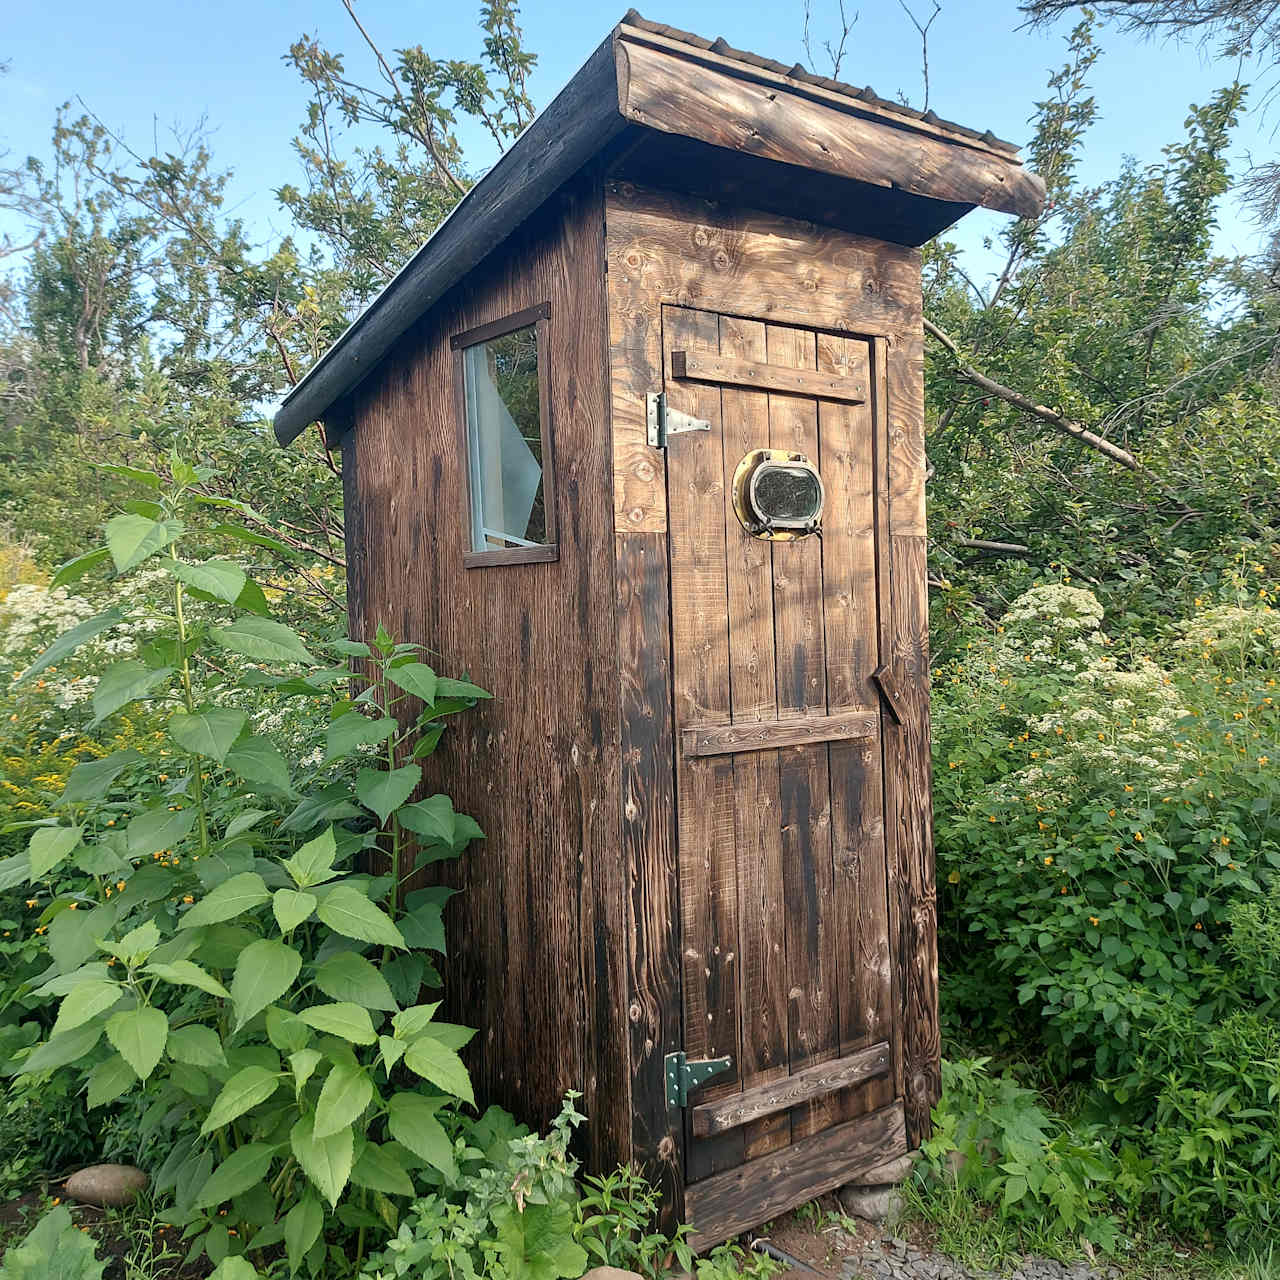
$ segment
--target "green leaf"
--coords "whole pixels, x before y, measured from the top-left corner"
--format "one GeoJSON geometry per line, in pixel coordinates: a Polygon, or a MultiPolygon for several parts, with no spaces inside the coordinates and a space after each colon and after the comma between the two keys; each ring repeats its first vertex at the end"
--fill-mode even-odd
{"type": "Polygon", "coordinates": [[[102,798],[122,772],[144,759],[135,748],[127,748],[115,752],[101,759],[88,761],[77,765],[71,770],[61,798],[63,803],[72,805],[102,798]]]}
{"type": "Polygon", "coordinates": [[[220,764],[224,762],[229,751],[246,728],[248,721],[247,713],[231,709],[205,708],[191,714],[181,711],[175,712],[169,722],[169,732],[174,741],[186,751],[214,759],[220,764]]]}
{"type": "Polygon", "coordinates": [[[292,794],[292,783],[289,765],[284,756],[270,739],[261,735],[249,735],[237,742],[227,754],[224,764],[252,785],[287,794],[292,794]]]}
{"type": "Polygon", "coordinates": [[[369,1013],[365,1008],[349,1002],[338,1002],[330,1004],[319,1005],[300,1011],[298,1016],[310,1026],[324,1033],[337,1036],[356,1044],[367,1045],[375,1043],[376,1037],[369,1013]]]}
{"type": "Polygon", "coordinates": [[[92,699],[94,718],[88,727],[93,727],[121,708],[136,700],[147,697],[159,686],[165,683],[173,673],[173,667],[151,668],[136,659],[115,663],[104,673],[95,689],[92,699]]]}
{"type": "Polygon", "coordinates": [[[377,814],[381,823],[385,825],[391,814],[405,802],[421,780],[421,767],[411,764],[389,771],[361,768],[358,773],[355,789],[357,797],[362,804],[377,814]]]}
{"type": "Polygon", "coordinates": [[[397,813],[397,819],[403,827],[430,842],[441,843],[453,848],[459,835],[458,826],[460,815],[456,814],[450,796],[437,794],[405,807],[397,813]]]}
{"type": "Polygon", "coordinates": [[[129,823],[125,833],[128,852],[132,858],[148,857],[157,852],[171,849],[186,837],[195,824],[199,813],[194,806],[173,810],[164,804],[134,817],[129,823]]]}
{"type": "Polygon", "coordinates": [[[134,482],[156,490],[162,488],[163,482],[160,476],[152,471],[121,464],[93,463],[96,469],[134,482]]]}
{"type": "Polygon", "coordinates": [[[379,1049],[383,1064],[388,1077],[396,1064],[402,1057],[408,1046],[405,1042],[392,1036],[380,1035],[378,1039],[379,1049]]]}
{"type": "Polygon", "coordinates": [[[181,919],[178,928],[183,929],[219,923],[232,919],[267,901],[271,896],[261,876],[254,872],[243,872],[224,881],[191,908],[181,919]]]}
{"type": "Polygon", "coordinates": [[[251,809],[240,813],[228,823],[225,833],[223,838],[229,841],[255,826],[264,818],[271,816],[270,812],[266,810],[251,809]]]}
{"type": "Polygon", "coordinates": [[[108,1039],[130,1066],[141,1080],[146,1080],[159,1061],[165,1047],[169,1029],[168,1018],[162,1010],[147,1005],[119,1012],[109,1018],[106,1025],[106,1034],[108,1039]]]}
{"type": "Polygon", "coordinates": [[[323,833],[299,848],[293,856],[282,864],[299,888],[307,888],[331,879],[337,873],[332,869],[337,856],[336,842],[331,825],[323,833]]]}
{"type": "Polygon", "coordinates": [[[103,949],[129,966],[140,964],[156,949],[160,941],[159,929],[154,920],[149,920],[131,930],[116,942],[103,944],[103,949]]]}
{"type": "Polygon", "coordinates": [[[82,829],[78,827],[49,826],[37,828],[33,833],[28,843],[29,877],[32,882],[42,879],[63,862],[81,843],[82,829]]]}
{"type": "Polygon", "coordinates": [[[65,1033],[53,1036],[46,1042],[37,1046],[25,1060],[21,1068],[22,1074],[35,1074],[53,1070],[77,1062],[96,1046],[103,1032],[102,1022],[89,1021],[65,1033]]]}
{"type": "Polygon", "coordinates": [[[262,1280],[262,1274],[244,1257],[236,1255],[228,1255],[222,1259],[210,1274],[208,1280],[262,1280]]]}
{"type": "Polygon", "coordinates": [[[107,1262],[96,1260],[94,1241],[77,1227],[65,1205],[57,1205],[43,1216],[22,1241],[10,1244],[0,1265],[0,1275],[5,1280],[101,1280],[107,1262]]]}
{"type": "Polygon", "coordinates": [[[313,1074],[323,1059],[323,1055],[318,1051],[313,1049],[300,1049],[289,1055],[289,1062],[295,1081],[295,1089],[299,1094],[313,1074]]]}
{"type": "Polygon", "coordinates": [[[315,976],[316,987],[335,1001],[355,1003],[367,1009],[376,1009],[394,1012],[399,1007],[386,980],[369,960],[353,951],[340,951],[331,956],[318,967],[315,976]]]}
{"type": "Polygon", "coordinates": [[[349,755],[357,746],[384,742],[388,736],[397,730],[397,721],[391,717],[371,719],[358,711],[348,711],[330,722],[326,730],[326,764],[349,755]]]}
{"type": "Polygon", "coordinates": [[[132,1086],[138,1077],[123,1057],[117,1053],[97,1065],[88,1077],[87,1106],[91,1110],[115,1100],[132,1086]]]}
{"type": "Polygon", "coordinates": [[[352,1128],[346,1128],[321,1139],[314,1135],[313,1116],[304,1116],[294,1125],[290,1135],[291,1148],[301,1168],[311,1182],[331,1205],[335,1207],[349,1179],[353,1158],[354,1143],[352,1128]]]}
{"type": "Polygon", "coordinates": [[[319,904],[316,913],[320,921],[344,936],[366,942],[403,948],[406,944],[400,932],[391,919],[362,893],[350,885],[342,884],[332,889],[319,904]]]}
{"type": "Polygon", "coordinates": [[[452,1144],[435,1115],[436,1105],[421,1095],[402,1091],[393,1095],[388,1102],[388,1133],[399,1143],[451,1179],[456,1175],[452,1144]]]}
{"type": "Polygon", "coordinates": [[[163,567],[180,582],[226,603],[235,604],[244,588],[247,576],[242,567],[230,561],[212,559],[199,563],[190,563],[170,559],[163,561],[163,567]]]}
{"type": "Polygon", "coordinates": [[[188,960],[180,960],[169,963],[150,963],[143,972],[172,984],[192,986],[220,998],[229,999],[231,995],[223,985],[199,966],[188,960]]]}
{"type": "Polygon", "coordinates": [[[196,1024],[171,1029],[166,1044],[167,1055],[175,1061],[199,1068],[224,1066],[226,1061],[220,1037],[213,1028],[196,1024]]]}
{"type": "Polygon", "coordinates": [[[282,888],[276,891],[273,897],[273,911],[282,933],[289,934],[299,925],[309,918],[318,903],[318,899],[309,893],[282,888]]]}
{"type": "Polygon", "coordinates": [[[77,580],[95,566],[109,557],[109,551],[105,546],[78,556],[63,563],[55,572],[49,584],[51,591],[77,580]]]}
{"type": "Polygon", "coordinates": [[[123,995],[123,989],[119,983],[108,981],[90,979],[78,985],[63,998],[52,1032],[53,1037],[59,1036],[98,1016],[113,1007],[123,995]]]}
{"type": "Polygon", "coordinates": [[[329,642],[328,647],[338,653],[351,657],[371,657],[371,651],[368,645],[363,642],[355,641],[345,638],[340,638],[329,642]]]}
{"type": "Polygon", "coordinates": [[[429,1029],[410,1045],[404,1056],[405,1065],[415,1073],[451,1094],[474,1105],[474,1097],[470,1080],[466,1068],[458,1054],[433,1037],[429,1029]]]}
{"type": "Polygon", "coordinates": [[[317,666],[317,660],[309,653],[301,639],[293,629],[281,623],[258,617],[239,618],[225,627],[210,628],[211,638],[221,647],[256,661],[265,662],[289,662],[317,666]]]}
{"type": "Polygon", "coordinates": [[[357,1065],[339,1062],[334,1065],[326,1078],[316,1105],[313,1133],[316,1137],[323,1138],[354,1124],[372,1100],[374,1095],[373,1085],[365,1071],[357,1065]]]}
{"type": "Polygon", "coordinates": [[[20,686],[58,662],[94,637],[120,624],[124,619],[124,615],[119,609],[113,608],[80,623],[57,637],[47,649],[25,670],[14,686],[20,686]]]}
{"type": "Polygon", "coordinates": [[[386,674],[389,681],[407,693],[417,697],[427,704],[434,702],[437,688],[437,676],[433,669],[427,665],[419,662],[411,662],[389,668],[386,674]]]}
{"type": "Polygon", "coordinates": [[[229,1123],[270,1097],[278,1088],[281,1078],[279,1074],[257,1065],[251,1065],[240,1070],[230,1077],[214,1101],[200,1131],[202,1137],[229,1123]]]}
{"type": "Polygon", "coordinates": [[[124,514],[112,518],[105,525],[107,547],[119,575],[125,573],[179,538],[185,530],[183,524],[175,519],[155,520],[132,514],[124,514]]]}
{"type": "Polygon", "coordinates": [[[294,1013],[281,1007],[272,1005],[266,1012],[266,1027],[268,1038],[272,1045],[285,1054],[301,1049],[307,1045],[311,1038],[311,1030],[294,1013]]]}
{"type": "Polygon", "coordinates": [[[413,1196],[414,1184],[403,1168],[385,1146],[369,1142],[364,1148],[351,1173],[351,1181],[358,1186],[392,1195],[413,1196]]]}
{"type": "Polygon", "coordinates": [[[263,1143],[249,1143],[233,1151],[205,1182],[192,1205],[196,1209],[211,1207],[228,1201],[244,1193],[264,1178],[276,1155],[276,1147],[263,1143]]]}
{"type": "Polygon", "coordinates": [[[469,682],[445,678],[441,678],[437,681],[436,698],[490,699],[493,694],[469,682]]]}
{"type": "MultiPolygon", "coordinates": [[[[280,541],[241,526],[228,523],[218,523],[210,532],[231,537],[251,545],[263,547],[274,551],[284,556],[292,558],[296,554],[287,545],[280,541]]],[[[241,505],[236,503],[237,509],[242,509],[241,505]]]]}
{"type": "Polygon", "coordinates": [[[296,950],[275,939],[261,939],[248,946],[241,955],[236,965],[231,986],[231,997],[236,1013],[236,1031],[240,1029],[259,1012],[275,1001],[290,988],[300,972],[303,957],[296,950]]]}
{"type": "Polygon", "coordinates": [[[291,1274],[297,1272],[302,1265],[303,1259],[319,1237],[323,1225],[324,1211],[319,1201],[308,1193],[290,1210],[285,1220],[285,1244],[291,1274]]]}

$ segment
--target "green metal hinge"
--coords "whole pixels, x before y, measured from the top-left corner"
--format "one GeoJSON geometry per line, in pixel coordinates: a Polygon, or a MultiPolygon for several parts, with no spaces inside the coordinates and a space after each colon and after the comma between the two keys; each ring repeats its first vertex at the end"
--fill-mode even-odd
{"type": "Polygon", "coordinates": [[[686,1106],[689,1094],[717,1075],[732,1069],[732,1058],[728,1056],[703,1060],[688,1060],[683,1051],[669,1054],[664,1059],[667,1104],[670,1111],[686,1106]]]}

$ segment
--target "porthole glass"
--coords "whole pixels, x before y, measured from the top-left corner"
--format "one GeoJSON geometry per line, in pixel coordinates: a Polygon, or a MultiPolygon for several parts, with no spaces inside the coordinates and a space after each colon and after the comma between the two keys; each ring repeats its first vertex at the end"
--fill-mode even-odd
{"type": "Polygon", "coordinates": [[[774,540],[790,539],[817,532],[820,528],[824,496],[821,477],[811,462],[801,454],[775,450],[755,450],[742,459],[735,473],[733,491],[734,509],[745,529],[754,536],[774,540]]]}

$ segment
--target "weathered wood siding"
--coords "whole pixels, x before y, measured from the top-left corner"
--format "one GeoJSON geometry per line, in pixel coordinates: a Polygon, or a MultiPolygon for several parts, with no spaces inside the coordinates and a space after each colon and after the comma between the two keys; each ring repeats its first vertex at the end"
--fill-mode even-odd
{"type": "MultiPolygon", "coordinates": [[[[586,176],[561,192],[413,328],[353,398],[354,429],[343,444],[352,635],[369,638],[380,621],[398,638],[428,645],[428,660],[443,674],[467,676],[494,693],[494,700],[457,719],[428,768],[427,791],[444,790],[490,834],[443,876],[462,891],[446,908],[450,954],[445,970],[446,1005],[451,1018],[481,1030],[466,1054],[481,1100],[503,1104],[530,1124],[545,1124],[568,1088],[583,1090],[591,1163],[604,1168],[628,1157],[631,1143],[626,1009],[623,974],[625,869],[618,849],[620,700],[638,696],[618,686],[611,447],[608,415],[602,193],[598,179],[586,176]],[[560,557],[555,562],[465,569],[465,459],[460,453],[450,335],[549,302],[550,394],[560,557]]],[[[626,624],[665,626],[665,612],[626,624]]]]}

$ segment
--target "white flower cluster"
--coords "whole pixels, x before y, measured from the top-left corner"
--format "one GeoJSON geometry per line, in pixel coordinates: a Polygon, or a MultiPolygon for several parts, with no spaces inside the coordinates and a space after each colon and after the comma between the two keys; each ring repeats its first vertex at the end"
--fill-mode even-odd
{"type": "Polygon", "coordinates": [[[51,589],[37,584],[18,584],[11,588],[0,606],[0,654],[7,658],[33,656],[59,634],[94,615],[96,610],[90,602],[69,592],[65,587],[51,589]]]}
{"type": "Polygon", "coordinates": [[[1094,661],[1107,642],[1100,629],[1104,611],[1102,605],[1090,591],[1059,584],[1031,588],[1015,599],[1001,620],[1002,631],[996,644],[995,655],[999,665],[1021,664],[1024,671],[1053,672],[1070,675],[1078,672],[1094,661]]]}
{"type": "Polygon", "coordinates": [[[1270,608],[1225,604],[1210,607],[1183,625],[1178,647],[1184,652],[1200,654],[1227,662],[1272,662],[1280,652],[1280,612],[1270,608]]]}

